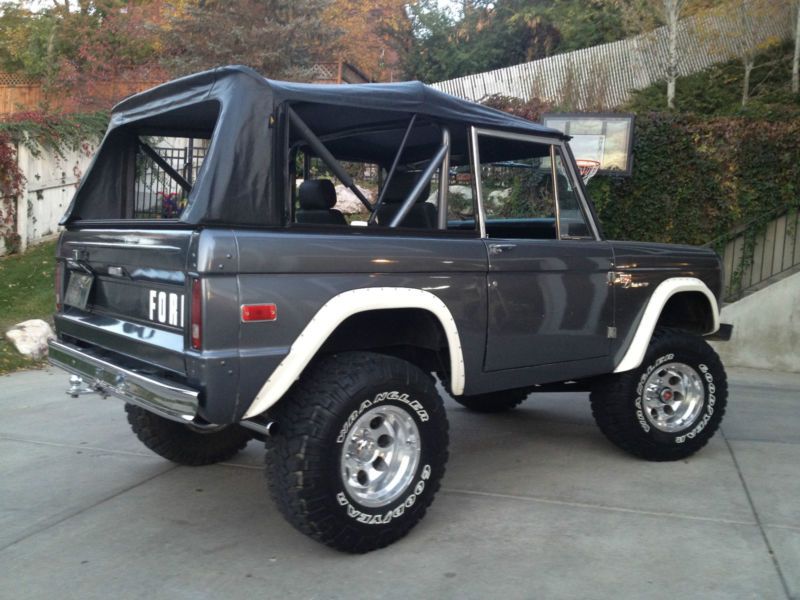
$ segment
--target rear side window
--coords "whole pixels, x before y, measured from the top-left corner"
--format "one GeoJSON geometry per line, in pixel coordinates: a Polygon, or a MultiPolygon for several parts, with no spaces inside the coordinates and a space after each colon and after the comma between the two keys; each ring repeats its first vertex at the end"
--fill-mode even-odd
{"type": "Polygon", "coordinates": [[[71,216],[80,220],[178,220],[194,199],[191,191],[203,180],[203,164],[212,147],[214,130],[218,119],[220,106],[217,101],[207,101],[156,115],[113,128],[104,140],[95,161],[82,184],[75,199],[76,207],[71,216]]]}
{"type": "Polygon", "coordinates": [[[209,145],[209,140],[205,138],[181,137],[166,137],[156,138],[139,136],[137,144],[132,219],[166,219],[179,218],[188,204],[189,194],[196,179],[209,145]]]}

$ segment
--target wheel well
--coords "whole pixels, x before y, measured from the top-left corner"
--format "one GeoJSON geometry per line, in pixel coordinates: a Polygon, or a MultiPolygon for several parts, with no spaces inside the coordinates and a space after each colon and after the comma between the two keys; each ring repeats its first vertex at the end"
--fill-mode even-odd
{"type": "Polygon", "coordinates": [[[670,327],[687,331],[697,334],[706,334],[714,327],[714,319],[713,310],[707,297],[702,292],[681,292],[671,296],[663,308],[657,323],[657,327],[670,327]]]}
{"type": "Polygon", "coordinates": [[[336,328],[319,350],[317,354],[327,354],[356,350],[367,350],[398,357],[411,362],[426,372],[436,372],[441,379],[448,380],[450,373],[450,353],[446,335],[438,318],[429,310],[413,308],[400,309],[371,310],[358,313],[347,318],[336,328]]]}

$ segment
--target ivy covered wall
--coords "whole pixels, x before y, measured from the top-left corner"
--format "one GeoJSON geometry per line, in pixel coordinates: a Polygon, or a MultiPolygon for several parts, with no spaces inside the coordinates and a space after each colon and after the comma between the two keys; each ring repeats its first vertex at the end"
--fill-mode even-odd
{"type": "Polygon", "coordinates": [[[36,112],[23,112],[5,117],[0,123],[0,255],[26,249],[27,242],[34,242],[56,232],[57,223],[67,204],[94,150],[94,145],[102,136],[109,118],[105,113],[66,115],[55,115],[36,112]]]}
{"type": "Polygon", "coordinates": [[[637,115],[635,127],[633,175],[629,178],[598,176],[589,182],[589,193],[596,206],[607,238],[694,244],[705,244],[737,227],[781,208],[800,206],[800,119],[788,119],[784,121],[764,121],[733,117],[708,118],[700,116],[663,113],[637,115]]]}

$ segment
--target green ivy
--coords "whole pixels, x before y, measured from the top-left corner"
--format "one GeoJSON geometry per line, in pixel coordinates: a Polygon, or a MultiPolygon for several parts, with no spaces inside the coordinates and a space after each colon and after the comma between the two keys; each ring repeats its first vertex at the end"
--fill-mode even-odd
{"type": "MultiPolygon", "coordinates": [[[[746,106],[742,108],[742,99],[744,71],[742,61],[737,59],[715,65],[698,73],[678,78],[676,84],[676,112],[701,114],[709,116],[739,116],[762,120],[780,121],[800,118],[800,97],[791,93],[789,86],[792,68],[793,43],[787,42],[771,46],[756,56],[750,82],[750,96],[746,106]]],[[[664,81],[631,93],[631,98],[622,109],[638,114],[666,110],[666,82],[664,81]]]]}
{"type": "Polygon", "coordinates": [[[0,238],[7,253],[14,253],[19,249],[20,236],[15,230],[17,201],[23,189],[25,180],[17,162],[17,148],[21,143],[36,155],[44,150],[53,152],[63,157],[66,151],[78,150],[88,155],[93,151],[90,144],[101,138],[108,124],[108,115],[104,113],[74,114],[65,115],[36,112],[19,112],[0,120],[0,238]]]}
{"type": "Polygon", "coordinates": [[[642,240],[673,243],[704,244],[722,236],[735,227],[777,210],[799,206],[800,197],[800,119],[778,122],[732,117],[703,118],[699,116],[663,113],[637,115],[635,128],[633,174],[630,178],[598,176],[590,181],[588,187],[608,237],[613,239],[642,240]]]}
{"type": "Polygon", "coordinates": [[[105,112],[99,112],[80,114],[53,114],[36,111],[14,113],[0,121],[0,133],[15,143],[23,144],[35,154],[43,150],[53,151],[62,156],[65,151],[85,149],[83,145],[88,141],[96,141],[102,138],[109,121],[109,115],[105,112]]]}

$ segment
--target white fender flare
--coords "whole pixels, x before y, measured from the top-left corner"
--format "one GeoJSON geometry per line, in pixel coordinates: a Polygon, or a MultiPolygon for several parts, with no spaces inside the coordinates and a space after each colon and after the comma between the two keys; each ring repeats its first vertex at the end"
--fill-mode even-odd
{"type": "Polygon", "coordinates": [[[275,404],[296,380],[334,330],[347,318],[358,313],[373,310],[415,308],[427,310],[437,317],[443,328],[448,342],[451,368],[450,380],[452,393],[459,396],[464,392],[465,374],[462,348],[455,321],[446,305],[434,294],[420,289],[393,287],[358,288],[338,294],[324,304],[306,326],[292,345],[288,354],[277,367],[257,394],[243,418],[251,418],[260,414],[275,404]]]}
{"type": "Polygon", "coordinates": [[[657,322],[665,305],[673,295],[683,292],[699,292],[705,295],[712,309],[713,323],[712,329],[704,334],[710,334],[716,332],[719,328],[719,311],[717,301],[714,295],[704,282],[700,279],[687,277],[677,277],[667,279],[660,283],[653,293],[648,302],[635,334],[624,356],[615,369],[614,373],[627,371],[637,368],[643,360],[657,322]]]}

